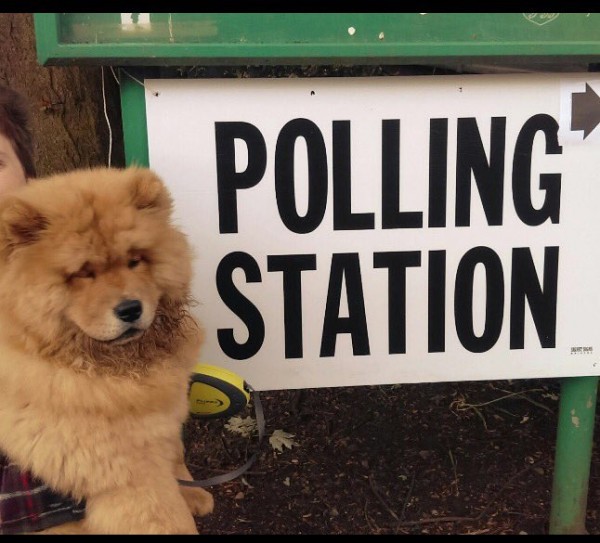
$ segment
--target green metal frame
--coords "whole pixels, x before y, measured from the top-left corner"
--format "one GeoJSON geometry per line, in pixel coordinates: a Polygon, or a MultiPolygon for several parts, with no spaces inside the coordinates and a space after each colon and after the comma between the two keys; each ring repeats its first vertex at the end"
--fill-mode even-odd
{"type": "Polygon", "coordinates": [[[125,155],[127,165],[149,166],[148,140],[145,97],[143,82],[144,76],[140,73],[129,69],[127,72],[119,71],[123,134],[125,155]]]}
{"type": "MultiPolygon", "coordinates": [[[[268,64],[404,64],[493,59],[563,63],[578,61],[600,63],[600,14],[562,14],[549,22],[527,20],[526,15],[558,15],[554,14],[333,14],[323,13],[301,14],[149,14],[153,29],[133,32],[122,28],[120,14],[62,14],[34,13],[39,63],[44,65],[86,63],[137,66],[268,64]]],[[[585,525],[598,384],[598,376],[566,378],[562,380],[557,431],[549,534],[586,534],[585,525]]],[[[122,114],[126,161],[128,165],[149,166],[143,68],[120,71],[122,114]]]]}
{"type": "Polygon", "coordinates": [[[527,14],[519,13],[172,13],[147,13],[151,25],[123,25],[120,13],[34,13],[38,58],[40,64],[96,63],[143,66],[194,65],[200,59],[203,64],[285,64],[338,63],[365,64],[408,63],[492,58],[541,59],[557,61],[592,60],[600,55],[600,13],[527,14]]]}
{"type": "Polygon", "coordinates": [[[571,377],[563,380],[561,387],[553,482],[552,498],[549,530],[550,534],[587,534],[585,525],[587,507],[589,478],[593,444],[598,383],[598,377],[571,377]]]}

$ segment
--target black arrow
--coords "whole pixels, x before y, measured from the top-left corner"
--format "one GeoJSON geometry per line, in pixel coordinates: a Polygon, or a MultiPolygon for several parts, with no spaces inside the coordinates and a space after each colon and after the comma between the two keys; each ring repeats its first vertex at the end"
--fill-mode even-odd
{"type": "Polygon", "coordinates": [[[572,105],[571,130],[584,130],[584,139],[589,135],[600,122],[600,98],[586,82],[586,89],[584,93],[572,93],[572,105]]]}

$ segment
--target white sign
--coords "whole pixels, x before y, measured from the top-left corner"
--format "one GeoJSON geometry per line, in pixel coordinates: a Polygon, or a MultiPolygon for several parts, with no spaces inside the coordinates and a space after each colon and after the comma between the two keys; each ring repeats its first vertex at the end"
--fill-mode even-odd
{"type": "Polygon", "coordinates": [[[145,80],[150,166],[169,184],[175,200],[176,220],[188,234],[197,254],[193,294],[199,302],[196,312],[207,333],[201,361],[234,370],[257,390],[400,383],[600,375],[600,180],[599,75],[580,74],[434,76],[346,78],[145,80]]]}

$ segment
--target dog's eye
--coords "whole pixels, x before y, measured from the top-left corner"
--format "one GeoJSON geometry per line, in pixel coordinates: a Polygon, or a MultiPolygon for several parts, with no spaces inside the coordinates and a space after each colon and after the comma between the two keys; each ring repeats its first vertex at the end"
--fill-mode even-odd
{"type": "Polygon", "coordinates": [[[68,279],[79,278],[84,278],[82,279],[91,278],[95,278],[96,274],[90,264],[86,263],[76,272],[70,275],[68,279]]]}
{"type": "Polygon", "coordinates": [[[142,257],[139,255],[135,255],[137,256],[132,256],[128,261],[128,268],[132,269],[138,266],[142,260],[142,257]]]}

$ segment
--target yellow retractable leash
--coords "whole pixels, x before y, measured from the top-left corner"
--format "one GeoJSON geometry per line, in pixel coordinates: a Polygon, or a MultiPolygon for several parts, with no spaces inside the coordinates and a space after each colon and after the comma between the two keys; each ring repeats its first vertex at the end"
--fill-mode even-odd
{"type": "Polygon", "coordinates": [[[190,414],[195,417],[210,418],[230,417],[248,405],[251,398],[255,409],[258,433],[258,449],[248,460],[244,465],[234,471],[207,479],[190,481],[177,480],[183,486],[193,486],[206,487],[211,486],[232,480],[247,471],[257,458],[264,435],[265,425],[264,414],[258,393],[241,377],[233,372],[220,367],[199,363],[194,367],[191,377],[188,392],[190,414]]]}
{"type": "Polygon", "coordinates": [[[250,399],[250,391],[242,377],[226,369],[206,364],[199,364],[194,367],[192,375],[188,394],[189,400],[189,411],[193,415],[209,418],[228,417],[238,412],[246,406],[250,399]]]}

